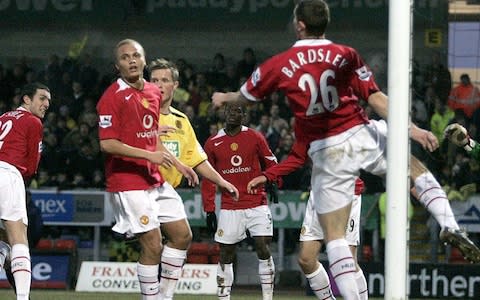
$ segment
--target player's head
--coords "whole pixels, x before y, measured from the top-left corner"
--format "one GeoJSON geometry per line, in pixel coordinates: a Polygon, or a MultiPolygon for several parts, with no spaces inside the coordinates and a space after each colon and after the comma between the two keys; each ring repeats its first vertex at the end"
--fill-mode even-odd
{"type": "Polygon", "coordinates": [[[310,38],[314,37],[319,38],[323,36],[330,21],[330,13],[328,5],[324,0],[302,0],[295,6],[294,11],[294,27],[298,38],[310,38]]]}
{"type": "Polygon", "coordinates": [[[164,102],[168,102],[169,106],[173,98],[174,93],[179,84],[179,72],[175,64],[172,62],[162,58],[151,61],[149,65],[150,77],[150,81],[160,88],[162,96],[162,107],[164,102]]]}
{"type": "Polygon", "coordinates": [[[51,96],[49,88],[45,85],[41,83],[36,82],[27,84],[22,88],[21,93],[22,107],[29,111],[34,115],[40,118],[44,118],[45,114],[49,107],[51,96]]]}
{"type": "Polygon", "coordinates": [[[231,128],[233,127],[237,127],[242,125],[245,117],[246,115],[246,109],[244,105],[239,102],[231,102],[233,103],[228,103],[225,107],[225,120],[226,126],[231,128]]]}
{"type": "Polygon", "coordinates": [[[132,39],[125,39],[116,44],[115,51],[114,50],[115,60],[115,65],[117,69],[120,73],[120,76],[128,82],[133,83],[144,77],[143,76],[143,72],[146,65],[145,56],[145,52],[141,44],[136,41],[132,39]]]}

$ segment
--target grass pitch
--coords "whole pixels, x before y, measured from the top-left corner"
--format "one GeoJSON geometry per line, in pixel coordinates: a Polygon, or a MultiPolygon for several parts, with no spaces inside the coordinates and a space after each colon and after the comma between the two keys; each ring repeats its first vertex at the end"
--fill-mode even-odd
{"type": "MultiPolygon", "coordinates": [[[[133,293],[99,293],[51,290],[44,290],[36,289],[31,292],[30,298],[33,300],[125,300],[140,299],[140,295],[133,293]]],[[[274,294],[274,300],[312,300],[317,298],[310,296],[306,296],[304,291],[300,290],[290,291],[286,291],[280,290],[274,294]]],[[[232,293],[231,300],[244,300],[261,299],[261,291],[256,292],[249,290],[238,289],[232,293]]],[[[215,300],[218,298],[214,295],[175,295],[174,300],[215,300]]],[[[5,300],[15,300],[16,298],[13,290],[5,289],[0,289],[0,299],[5,300]]],[[[379,300],[384,298],[368,298],[371,300],[379,300]]],[[[337,297],[337,300],[341,300],[341,297],[337,297]]]]}

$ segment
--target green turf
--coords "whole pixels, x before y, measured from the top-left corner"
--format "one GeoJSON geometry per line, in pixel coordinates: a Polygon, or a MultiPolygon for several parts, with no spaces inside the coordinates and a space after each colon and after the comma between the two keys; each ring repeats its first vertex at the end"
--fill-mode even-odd
{"type": "MultiPolygon", "coordinates": [[[[125,300],[140,299],[140,295],[132,293],[91,293],[85,292],[42,290],[32,290],[30,299],[35,300],[111,300],[125,300]]],[[[313,300],[317,298],[311,296],[307,296],[301,291],[280,291],[274,295],[274,300],[300,300],[305,299],[313,300]]],[[[239,290],[237,293],[233,292],[231,298],[233,300],[244,300],[261,299],[261,291],[256,292],[239,290]]],[[[217,297],[213,295],[175,295],[174,300],[217,300],[217,297]]],[[[15,300],[16,298],[12,290],[4,289],[0,289],[0,299],[5,300],[15,300]]],[[[384,298],[370,298],[370,300],[378,300],[384,298]]],[[[342,298],[338,296],[337,300],[341,300],[342,298]]]]}
{"type": "MultiPolygon", "coordinates": [[[[57,291],[33,290],[31,293],[31,299],[34,300],[106,300],[110,299],[117,300],[123,300],[140,299],[140,295],[133,293],[92,293],[68,291],[57,291]]],[[[255,293],[250,291],[246,292],[239,290],[237,294],[233,293],[231,297],[232,300],[242,300],[261,299],[261,292],[255,293]]],[[[312,297],[308,297],[295,292],[289,293],[282,292],[281,295],[274,295],[274,299],[285,300],[309,299],[312,300],[316,298],[312,297]]],[[[174,300],[215,300],[218,298],[213,295],[175,295],[174,300]]],[[[0,299],[5,300],[15,300],[15,296],[12,290],[0,290],[0,299]]]]}

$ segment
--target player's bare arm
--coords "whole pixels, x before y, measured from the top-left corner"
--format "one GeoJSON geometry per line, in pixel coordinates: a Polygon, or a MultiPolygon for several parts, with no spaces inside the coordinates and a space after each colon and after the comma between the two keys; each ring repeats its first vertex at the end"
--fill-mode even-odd
{"type": "Polygon", "coordinates": [[[115,139],[106,139],[100,141],[100,145],[101,151],[109,154],[127,157],[145,159],[155,164],[162,165],[166,167],[171,167],[173,163],[173,159],[172,155],[168,152],[157,151],[153,152],[139,148],[133,147],[115,139]]]}
{"type": "MultiPolygon", "coordinates": [[[[436,150],[439,146],[438,140],[433,133],[427,130],[422,129],[418,127],[412,123],[410,126],[410,137],[414,140],[418,142],[426,150],[432,152],[436,150]]],[[[368,102],[369,104],[378,115],[387,121],[388,115],[388,97],[382,92],[377,92],[369,96],[368,102]]]]}
{"type": "Polygon", "coordinates": [[[388,97],[383,92],[379,91],[370,95],[368,99],[368,103],[372,108],[378,116],[379,115],[382,119],[387,120],[388,118],[388,97]]]}
{"type": "Polygon", "coordinates": [[[261,175],[252,179],[247,185],[247,192],[250,194],[255,194],[257,193],[256,189],[260,186],[265,184],[268,181],[266,176],[265,175],[261,175]]]}
{"type": "Polygon", "coordinates": [[[212,103],[215,108],[219,108],[228,103],[237,102],[248,105],[251,102],[246,98],[239,92],[226,92],[228,93],[215,92],[212,96],[212,103]]]}
{"type": "Polygon", "coordinates": [[[229,192],[233,196],[236,201],[239,197],[238,189],[232,184],[224,179],[211,165],[208,161],[209,160],[205,160],[195,167],[195,169],[200,175],[214,183],[221,188],[229,192]]]}

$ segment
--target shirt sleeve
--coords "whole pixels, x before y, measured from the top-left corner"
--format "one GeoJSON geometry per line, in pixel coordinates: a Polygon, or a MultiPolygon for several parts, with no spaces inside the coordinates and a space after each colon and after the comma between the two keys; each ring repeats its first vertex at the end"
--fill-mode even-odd
{"type": "MultiPolygon", "coordinates": [[[[215,203],[216,189],[216,185],[212,182],[209,180],[205,178],[203,178],[201,182],[201,192],[203,208],[205,212],[211,212],[215,211],[215,203]]],[[[211,165],[215,168],[214,155],[207,149],[209,149],[208,144],[208,140],[205,146],[205,151],[209,161],[211,165]]]]}
{"type": "Polygon", "coordinates": [[[296,140],[287,158],[282,161],[278,164],[272,166],[265,170],[263,173],[269,181],[276,181],[279,177],[287,175],[304,165],[307,157],[307,145],[296,140]]]}
{"type": "Polygon", "coordinates": [[[262,100],[277,89],[279,78],[278,73],[276,70],[277,63],[276,62],[276,57],[274,56],[258,66],[245,83],[241,86],[240,91],[242,95],[251,101],[257,101],[262,100]]]}
{"type": "Polygon", "coordinates": [[[41,149],[41,145],[43,137],[43,128],[42,124],[40,120],[36,118],[32,118],[33,121],[29,123],[32,123],[28,126],[27,143],[27,151],[28,155],[27,162],[27,167],[26,165],[27,172],[25,175],[26,178],[33,176],[37,171],[40,160],[41,149]]]}
{"type": "Polygon", "coordinates": [[[99,118],[99,126],[98,132],[100,140],[109,139],[119,139],[121,130],[120,117],[119,107],[114,99],[114,95],[110,94],[107,90],[103,95],[97,105],[97,111],[99,118]]]}
{"type": "Polygon", "coordinates": [[[204,161],[208,159],[207,155],[202,147],[198,141],[195,133],[189,120],[187,118],[186,123],[187,128],[186,131],[186,138],[188,142],[184,144],[186,144],[187,148],[185,152],[186,158],[186,164],[191,167],[194,168],[204,161]]]}
{"type": "Polygon", "coordinates": [[[374,76],[372,70],[368,67],[360,56],[355,50],[351,49],[351,60],[352,62],[351,69],[346,69],[347,72],[351,72],[350,81],[350,85],[353,90],[354,94],[364,100],[367,101],[370,95],[379,91],[380,90],[375,81],[374,76]]]}

